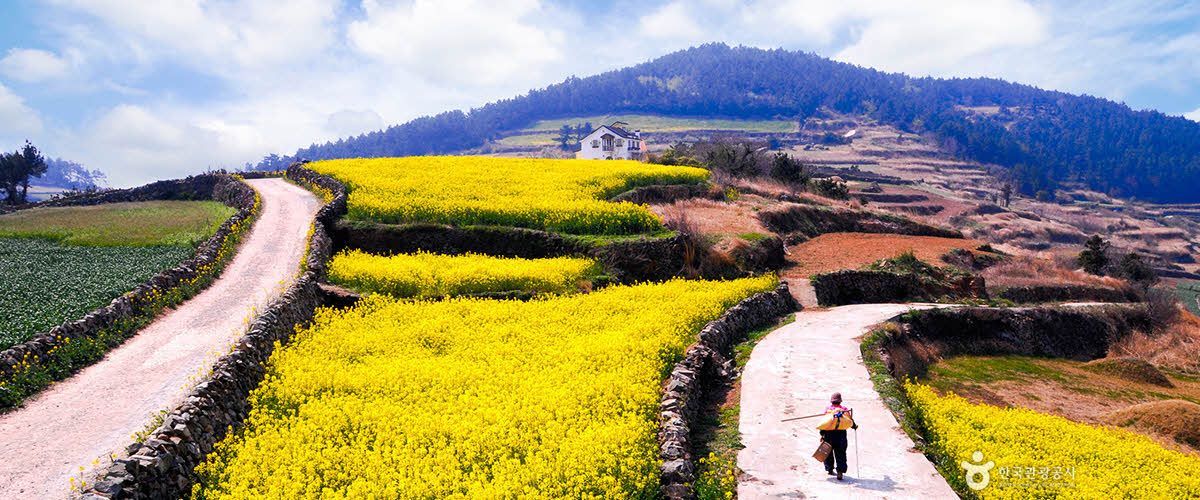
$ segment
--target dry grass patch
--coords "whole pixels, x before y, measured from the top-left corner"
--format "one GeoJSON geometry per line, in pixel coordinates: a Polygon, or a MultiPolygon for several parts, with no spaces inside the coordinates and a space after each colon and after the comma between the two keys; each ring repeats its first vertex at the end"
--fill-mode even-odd
{"type": "Polygon", "coordinates": [[[1111,346],[1109,352],[1109,356],[1133,357],[1147,361],[1155,365],[1173,370],[1195,373],[1200,373],[1200,318],[1187,311],[1180,310],[1178,319],[1159,331],[1153,332],[1134,332],[1111,346]]]}
{"type": "Polygon", "coordinates": [[[1140,433],[1162,435],[1200,450],[1200,404],[1189,401],[1174,399],[1172,400],[1156,401],[1139,404],[1104,415],[1101,419],[1112,426],[1129,427],[1140,433]]]}
{"type": "Polygon", "coordinates": [[[766,205],[761,198],[747,196],[735,201],[719,201],[697,198],[677,201],[670,204],[651,205],[649,209],[664,221],[680,219],[685,214],[688,221],[698,233],[708,235],[729,235],[752,234],[771,235],[770,231],[766,229],[756,215],[756,209],[766,205]]]}
{"type": "Polygon", "coordinates": [[[1005,262],[990,268],[982,273],[989,286],[1006,286],[1069,285],[1094,286],[1122,289],[1127,286],[1125,282],[1116,278],[1091,275],[1068,266],[1067,259],[1052,259],[1027,256],[1015,256],[1005,262]]]}

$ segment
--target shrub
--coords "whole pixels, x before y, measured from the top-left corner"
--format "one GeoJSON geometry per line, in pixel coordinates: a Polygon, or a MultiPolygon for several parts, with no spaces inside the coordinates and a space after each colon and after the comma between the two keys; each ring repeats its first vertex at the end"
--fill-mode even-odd
{"type": "Polygon", "coordinates": [[[846,184],[827,178],[812,180],[809,184],[813,192],[819,195],[834,199],[840,199],[844,200],[849,198],[849,191],[846,184]]]}
{"type": "Polygon", "coordinates": [[[1089,274],[1100,275],[1109,261],[1108,254],[1110,244],[1098,235],[1094,235],[1085,242],[1085,249],[1079,253],[1077,261],[1080,266],[1089,274]]]}
{"type": "Polygon", "coordinates": [[[808,184],[810,176],[801,162],[784,153],[776,153],[772,158],[770,170],[770,176],[782,182],[798,186],[804,186],[808,184]]]}
{"type": "Polygon", "coordinates": [[[705,167],[712,170],[725,172],[735,177],[751,177],[757,175],[761,172],[758,163],[758,157],[754,150],[748,145],[740,145],[734,146],[724,143],[717,145],[715,149],[707,153],[705,161],[705,167]]]}
{"type": "Polygon", "coordinates": [[[1121,260],[1119,261],[1113,274],[1115,277],[1120,278],[1145,288],[1157,282],[1159,279],[1155,270],[1136,253],[1132,252],[1123,256],[1121,260]]]}

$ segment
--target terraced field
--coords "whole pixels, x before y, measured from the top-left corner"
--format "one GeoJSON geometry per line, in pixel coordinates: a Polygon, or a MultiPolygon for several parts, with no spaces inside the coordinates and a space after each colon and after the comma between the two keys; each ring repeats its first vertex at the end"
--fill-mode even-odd
{"type": "Polygon", "coordinates": [[[308,164],[314,171],[336,177],[350,189],[348,218],[387,223],[427,222],[464,226],[480,224],[521,227],[576,234],[635,234],[655,231],[662,228],[659,219],[644,207],[627,202],[611,203],[608,198],[639,186],[659,184],[690,184],[706,182],[709,171],[700,168],[654,165],[631,161],[520,159],[476,157],[409,157],[397,158],[330,160],[308,164]]]}
{"type": "Polygon", "coordinates": [[[326,310],[287,347],[273,355],[265,382],[251,396],[252,412],[244,431],[220,444],[200,471],[203,484],[194,498],[516,498],[656,498],[658,494],[657,415],[662,379],[703,325],[742,299],[775,286],[774,276],[722,282],[686,281],[611,287],[587,294],[524,302],[491,300],[406,301],[378,295],[344,311],[326,310]]]}
{"type": "Polygon", "coordinates": [[[78,318],[130,290],[150,277],[191,257],[197,244],[210,236],[235,211],[217,202],[140,202],[81,207],[44,208],[26,210],[0,216],[0,288],[5,291],[0,297],[0,349],[10,347],[63,322],[78,318]]]}

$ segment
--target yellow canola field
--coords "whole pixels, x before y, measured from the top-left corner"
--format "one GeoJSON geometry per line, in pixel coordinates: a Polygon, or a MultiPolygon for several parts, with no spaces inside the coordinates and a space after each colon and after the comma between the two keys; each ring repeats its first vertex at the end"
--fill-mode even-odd
{"type": "Polygon", "coordinates": [[[611,287],[590,294],[562,296],[525,302],[461,299],[434,302],[403,300],[375,294],[349,310],[321,310],[313,324],[272,357],[264,383],[251,395],[252,410],[242,433],[224,440],[201,466],[193,497],[211,499],[286,498],[470,498],[653,498],[658,494],[657,411],[663,379],[702,326],[745,297],[775,286],[774,276],[720,282],[686,281],[611,287]]]}
{"type": "Polygon", "coordinates": [[[956,395],[938,396],[930,387],[906,382],[905,388],[919,419],[925,424],[928,443],[941,455],[950,458],[941,472],[958,491],[973,491],[982,499],[1069,498],[1076,499],[1146,498],[1200,498],[1200,458],[1166,449],[1149,438],[1123,430],[1092,426],[1022,408],[1004,408],[973,404],[956,395]],[[960,464],[965,461],[971,465],[995,463],[988,473],[988,483],[976,492],[968,487],[965,470],[960,464]],[[982,463],[972,455],[977,451],[982,452],[982,463]]]}
{"type": "Polygon", "coordinates": [[[349,217],[386,223],[429,222],[456,225],[490,225],[513,226],[576,234],[634,234],[661,229],[661,222],[645,207],[628,202],[612,203],[604,200],[635,187],[656,184],[700,183],[707,179],[708,171],[701,168],[647,164],[634,161],[569,160],[474,157],[406,157],[393,158],[329,160],[307,164],[309,169],[335,177],[349,188],[349,217]]]}
{"type": "Polygon", "coordinates": [[[357,250],[351,250],[334,256],[329,266],[329,277],[334,282],[362,292],[384,293],[399,297],[465,294],[522,290],[534,292],[565,292],[577,290],[579,282],[599,274],[600,265],[592,259],[565,257],[533,259],[495,257],[475,254],[445,255],[422,252],[389,256],[374,255],[357,250]]]}

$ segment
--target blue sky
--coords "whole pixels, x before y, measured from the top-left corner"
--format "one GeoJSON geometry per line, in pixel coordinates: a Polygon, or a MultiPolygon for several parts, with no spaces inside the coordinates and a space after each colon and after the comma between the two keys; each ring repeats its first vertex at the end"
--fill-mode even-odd
{"type": "Polygon", "coordinates": [[[0,148],[13,150],[27,137],[49,154],[105,170],[115,187],[217,168],[234,168],[272,152],[290,153],[300,146],[373,130],[425,114],[479,105],[563,80],[630,65],[676,50],[711,41],[813,52],[847,62],[920,76],[990,76],[1075,93],[1084,93],[1200,120],[1200,4],[1185,2],[1088,2],[1013,0],[816,1],[802,0],[583,1],[491,0],[297,0],[285,3],[235,0],[0,0],[0,148]]]}

